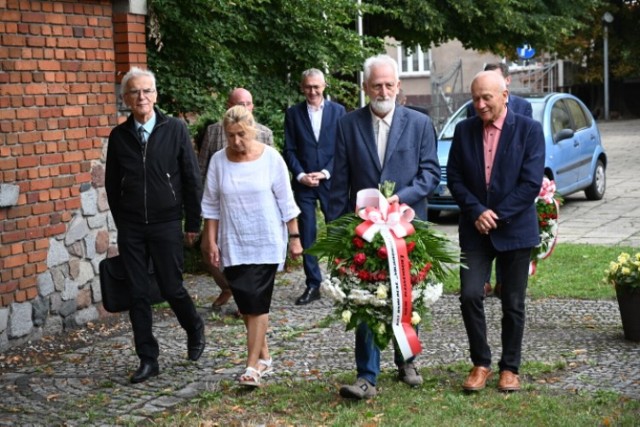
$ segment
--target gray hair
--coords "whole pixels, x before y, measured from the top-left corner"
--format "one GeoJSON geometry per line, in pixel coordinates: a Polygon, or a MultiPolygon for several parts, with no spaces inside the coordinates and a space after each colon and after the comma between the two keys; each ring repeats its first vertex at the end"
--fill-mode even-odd
{"type": "Polygon", "coordinates": [[[375,56],[370,57],[365,61],[364,66],[364,80],[366,83],[369,79],[371,72],[371,68],[382,65],[387,65],[392,67],[396,81],[400,80],[399,79],[398,63],[390,56],[385,54],[380,54],[375,56]]]}
{"type": "Polygon", "coordinates": [[[152,81],[152,89],[156,90],[156,82],[155,75],[151,71],[142,69],[138,67],[134,66],[123,76],[121,83],[120,92],[122,97],[124,97],[127,87],[129,80],[136,77],[149,77],[152,81]]]}
{"type": "Polygon", "coordinates": [[[320,70],[315,68],[311,68],[302,72],[302,76],[301,81],[302,83],[308,77],[317,77],[315,76],[322,78],[323,82],[325,80],[324,73],[320,70]]]}

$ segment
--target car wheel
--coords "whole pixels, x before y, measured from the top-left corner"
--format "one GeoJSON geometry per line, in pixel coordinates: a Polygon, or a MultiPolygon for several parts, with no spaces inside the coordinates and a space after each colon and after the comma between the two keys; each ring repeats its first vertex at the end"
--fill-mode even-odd
{"type": "Polygon", "coordinates": [[[428,220],[432,222],[438,219],[440,215],[441,211],[439,210],[433,210],[429,209],[428,212],[428,220]]]}
{"type": "Polygon", "coordinates": [[[606,187],[606,179],[605,168],[604,163],[600,160],[598,160],[595,168],[593,176],[593,180],[590,186],[585,189],[585,194],[588,200],[601,200],[604,195],[606,187]]]}

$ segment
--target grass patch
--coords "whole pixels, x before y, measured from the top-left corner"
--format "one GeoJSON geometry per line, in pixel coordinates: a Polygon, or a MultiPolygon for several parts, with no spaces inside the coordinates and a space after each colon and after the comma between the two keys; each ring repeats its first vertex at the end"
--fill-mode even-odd
{"type": "Polygon", "coordinates": [[[340,384],[354,380],[354,375],[336,375],[319,380],[286,380],[254,390],[246,390],[229,381],[221,383],[217,391],[204,393],[176,414],[155,419],[153,425],[170,426],[209,425],[214,426],[408,426],[430,425],[453,426],[511,426],[515,425],[558,426],[635,425],[640,414],[640,402],[623,398],[614,393],[579,394],[546,388],[539,384],[548,376],[557,374],[558,366],[527,366],[524,388],[520,393],[504,394],[497,391],[495,377],[489,381],[488,388],[478,393],[465,393],[460,387],[469,367],[465,364],[448,366],[420,370],[426,382],[419,389],[412,389],[397,381],[393,373],[385,372],[379,377],[378,396],[368,401],[352,401],[339,398],[338,391],[340,384]]]}
{"type": "MultiPolygon", "coordinates": [[[[634,252],[638,249],[621,246],[603,246],[597,245],[561,243],[557,245],[552,256],[538,263],[537,273],[529,278],[528,295],[531,298],[594,299],[615,299],[615,291],[613,287],[603,282],[605,268],[609,267],[609,262],[616,259],[620,252],[634,252]]],[[[447,278],[445,282],[445,293],[457,293],[460,287],[458,271],[454,270],[447,278]]]]}

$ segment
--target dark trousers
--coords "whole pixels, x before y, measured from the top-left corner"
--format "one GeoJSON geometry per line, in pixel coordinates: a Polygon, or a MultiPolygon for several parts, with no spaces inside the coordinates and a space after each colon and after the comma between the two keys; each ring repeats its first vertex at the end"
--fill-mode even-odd
{"type": "Polygon", "coordinates": [[[469,341],[471,357],[474,366],[484,366],[489,367],[491,363],[491,350],[487,341],[487,329],[484,308],[484,284],[494,259],[497,259],[496,265],[501,279],[501,302],[503,315],[501,325],[502,356],[498,364],[500,370],[508,370],[517,374],[521,361],[521,350],[525,321],[525,302],[528,279],[531,248],[501,252],[495,251],[488,237],[485,242],[485,247],[480,250],[464,252],[463,257],[463,263],[469,268],[460,268],[461,292],[460,298],[462,314],[469,341]]]}
{"type": "MultiPolygon", "coordinates": [[[[295,200],[301,212],[298,218],[298,223],[301,236],[301,243],[304,250],[310,247],[315,243],[317,236],[316,213],[318,201],[320,201],[320,206],[324,215],[326,215],[327,205],[325,198],[318,196],[321,190],[309,189],[310,190],[299,191],[295,193],[295,200]]],[[[309,288],[319,288],[320,284],[322,280],[322,276],[316,256],[303,254],[303,264],[306,280],[306,286],[309,288]]]]}
{"type": "Polygon", "coordinates": [[[136,352],[141,360],[157,361],[159,350],[158,342],[153,335],[152,326],[153,318],[149,295],[150,282],[149,284],[148,264],[151,260],[161,294],[173,310],[181,326],[188,334],[195,333],[203,323],[188,292],[183,285],[183,237],[181,221],[146,225],[134,223],[118,223],[118,249],[131,284],[131,307],[129,315],[133,330],[136,352]]]}

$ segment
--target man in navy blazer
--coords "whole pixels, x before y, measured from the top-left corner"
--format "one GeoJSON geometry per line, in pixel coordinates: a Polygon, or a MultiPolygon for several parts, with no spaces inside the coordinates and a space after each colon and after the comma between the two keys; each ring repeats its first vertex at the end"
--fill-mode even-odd
{"type": "MultiPolygon", "coordinates": [[[[510,94],[509,93],[507,103],[508,109],[513,112],[519,114],[532,118],[532,107],[529,101],[516,95],[510,94]]],[[[494,71],[500,74],[504,78],[507,89],[508,89],[512,79],[511,78],[508,65],[504,63],[500,62],[498,63],[490,63],[485,65],[484,71],[494,71]]],[[[488,297],[492,292],[491,279],[491,268],[485,281],[485,293],[488,297]]],[[[495,295],[500,297],[501,279],[496,269],[496,274],[495,295]]],[[[471,117],[476,115],[473,103],[467,104],[467,117],[471,117]]]]}
{"type": "Polygon", "coordinates": [[[535,200],[539,192],[544,172],[545,146],[543,132],[539,122],[519,114],[515,114],[507,106],[508,92],[504,79],[494,71],[484,71],[477,74],[471,85],[474,106],[479,115],[460,122],[455,130],[447,166],[448,187],[461,210],[459,218],[459,240],[465,268],[460,268],[461,293],[460,298],[462,314],[469,342],[471,359],[474,366],[463,385],[466,391],[482,390],[491,374],[491,351],[488,344],[484,308],[484,283],[494,258],[502,279],[501,299],[503,315],[502,324],[502,355],[498,364],[500,375],[498,389],[503,392],[520,390],[519,372],[525,317],[525,300],[531,249],[540,242],[535,200]]]}
{"type": "MultiPolygon", "coordinates": [[[[312,68],[302,72],[301,88],[306,100],[289,108],[285,114],[285,135],[283,156],[292,175],[292,186],[296,202],[301,211],[298,221],[302,246],[306,249],[313,245],[316,239],[316,209],[319,201],[321,209],[326,218],[328,204],[330,183],[334,171],[333,160],[335,145],[337,120],[346,113],[345,108],[341,105],[324,99],[323,92],[326,86],[324,75],[320,70],[312,68]]],[[[322,277],[317,258],[311,255],[303,254],[303,263],[306,279],[306,290],[296,301],[296,305],[305,305],[320,298],[320,285],[322,277]]]]}
{"type": "MultiPolygon", "coordinates": [[[[437,157],[435,135],[431,119],[426,115],[396,104],[396,97],[400,86],[397,64],[389,55],[379,55],[367,59],[364,65],[364,89],[370,100],[370,104],[346,115],[338,123],[334,168],[327,220],[332,221],[345,214],[355,212],[356,196],[359,189],[376,188],[385,181],[395,181],[395,194],[388,198],[389,203],[398,202],[410,205],[420,219],[427,219],[427,197],[436,187],[440,180],[440,169],[437,157]]],[[[340,393],[343,397],[361,399],[375,396],[377,376],[380,372],[380,349],[375,345],[370,327],[363,323],[356,328],[355,354],[357,370],[356,384],[341,387],[340,393]]],[[[397,350],[394,358],[398,367],[400,380],[412,386],[422,384],[422,379],[413,362],[413,358],[405,361],[397,350]]]]}

